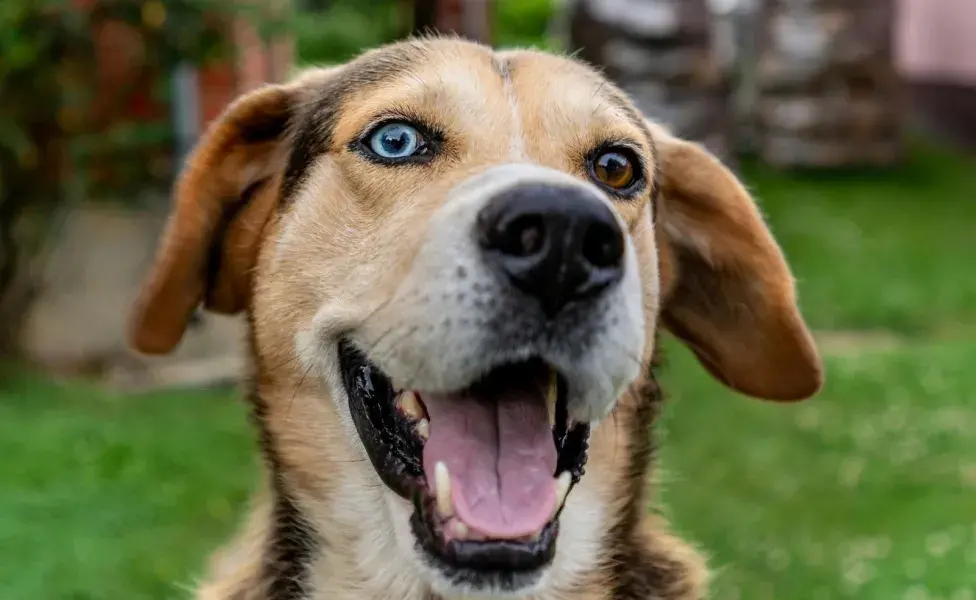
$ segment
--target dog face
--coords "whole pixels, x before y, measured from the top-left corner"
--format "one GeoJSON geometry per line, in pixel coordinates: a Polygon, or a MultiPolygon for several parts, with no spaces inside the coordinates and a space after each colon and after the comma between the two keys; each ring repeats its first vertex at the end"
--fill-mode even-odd
{"type": "Polygon", "coordinates": [[[132,342],[145,353],[170,351],[199,302],[220,313],[248,312],[262,403],[273,414],[301,413],[301,425],[282,419],[270,427],[277,445],[304,448],[285,460],[293,474],[292,493],[313,505],[336,490],[344,457],[365,457],[392,509],[384,515],[402,553],[439,592],[522,593],[539,588],[558,554],[574,552],[558,544],[560,513],[582,474],[590,436],[652,356],[658,322],[689,344],[709,372],[734,389],[758,397],[787,400],[809,397],[821,386],[821,364],[795,304],[792,280],[782,256],[741,183],[708,153],[647,122],[620,91],[590,68],[568,59],[530,51],[497,52],[458,40],[422,40],[381,48],[340,67],[310,72],[291,84],[261,88],[232,105],[201,141],[179,183],[174,211],[156,263],[137,306],[132,342]]]}

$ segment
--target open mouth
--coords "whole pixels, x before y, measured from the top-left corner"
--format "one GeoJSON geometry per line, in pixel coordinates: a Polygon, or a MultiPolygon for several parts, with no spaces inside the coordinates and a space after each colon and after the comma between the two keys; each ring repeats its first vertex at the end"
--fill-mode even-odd
{"type": "Polygon", "coordinates": [[[508,587],[520,587],[535,579],[554,557],[560,512],[571,489],[581,477],[586,459],[589,425],[569,422],[565,379],[539,358],[497,367],[463,390],[448,393],[394,388],[390,379],[360,351],[345,339],[339,343],[340,364],[353,420],[376,472],[389,488],[415,505],[411,523],[417,542],[433,566],[453,581],[474,585],[488,581],[508,587]]]}

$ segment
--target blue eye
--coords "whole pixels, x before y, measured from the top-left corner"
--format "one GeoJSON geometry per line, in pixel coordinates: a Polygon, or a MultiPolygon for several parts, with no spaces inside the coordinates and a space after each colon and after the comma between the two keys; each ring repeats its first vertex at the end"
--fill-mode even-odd
{"type": "Polygon", "coordinates": [[[370,150],[381,158],[396,160],[407,158],[417,154],[425,149],[423,138],[417,129],[405,123],[390,123],[379,128],[369,136],[367,143],[370,150]]]}

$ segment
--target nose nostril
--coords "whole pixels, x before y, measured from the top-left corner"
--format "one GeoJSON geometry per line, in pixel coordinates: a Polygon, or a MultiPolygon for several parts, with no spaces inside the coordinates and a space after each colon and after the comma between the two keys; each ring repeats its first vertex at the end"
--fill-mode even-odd
{"type": "Polygon", "coordinates": [[[608,224],[597,222],[587,228],[582,244],[582,253],[585,260],[595,267],[600,268],[607,268],[619,266],[623,253],[623,240],[618,230],[614,227],[608,224]]]}
{"type": "Polygon", "coordinates": [[[545,240],[545,228],[543,216],[538,214],[526,214],[509,221],[500,232],[498,249],[508,255],[518,257],[525,257],[535,255],[542,250],[545,240]]]}
{"type": "Polygon", "coordinates": [[[548,318],[555,317],[568,303],[584,301],[596,297],[622,279],[627,237],[610,207],[588,189],[578,186],[519,184],[492,198],[477,214],[475,232],[485,263],[509,285],[535,299],[548,318]]]}

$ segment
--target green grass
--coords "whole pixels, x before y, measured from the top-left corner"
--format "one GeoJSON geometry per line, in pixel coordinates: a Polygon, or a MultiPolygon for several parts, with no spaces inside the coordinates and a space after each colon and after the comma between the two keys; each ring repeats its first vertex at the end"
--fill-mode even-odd
{"type": "Polygon", "coordinates": [[[63,387],[26,377],[5,383],[0,390],[0,516],[0,598],[7,600],[141,600],[186,597],[180,586],[189,584],[208,553],[236,522],[255,480],[256,464],[243,408],[230,394],[196,393],[129,398],[105,394],[81,385],[63,387]]]}
{"type": "Polygon", "coordinates": [[[763,600],[854,597],[873,600],[912,598],[967,598],[960,589],[976,593],[976,380],[976,341],[920,344],[907,349],[828,360],[828,384],[818,399],[799,405],[774,405],[731,395],[703,376],[689,353],[674,351],[667,377],[672,392],[663,434],[662,475],[667,512],[680,531],[699,541],[712,556],[712,566],[718,570],[716,598],[763,600]],[[912,588],[925,589],[931,596],[905,596],[912,588]]]}
{"type": "Polygon", "coordinates": [[[749,164],[744,172],[795,272],[804,311],[813,326],[828,329],[865,329],[884,328],[910,335],[940,335],[959,326],[976,325],[976,266],[976,175],[972,174],[974,163],[951,153],[926,146],[915,147],[912,162],[893,172],[856,171],[844,173],[787,175],[749,164]]]}

